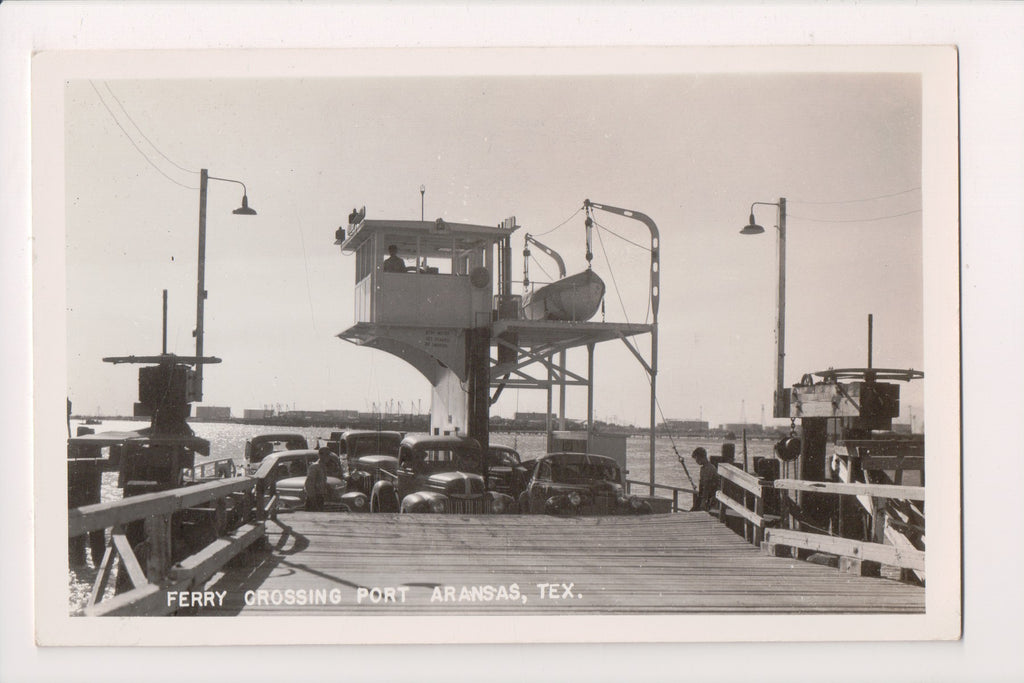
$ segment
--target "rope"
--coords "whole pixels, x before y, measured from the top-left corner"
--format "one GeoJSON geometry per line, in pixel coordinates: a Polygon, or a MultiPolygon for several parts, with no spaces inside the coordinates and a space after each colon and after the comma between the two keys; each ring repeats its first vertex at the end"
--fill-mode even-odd
{"type": "Polygon", "coordinates": [[[650,247],[631,240],[616,233],[605,226],[602,225],[595,220],[594,225],[623,241],[646,251],[648,252],[652,251],[650,247]]]}
{"type": "Polygon", "coordinates": [[[551,233],[557,230],[567,224],[581,212],[584,209],[581,207],[574,212],[571,216],[561,223],[553,228],[544,232],[534,234],[534,236],[543,236],[551,233]]]}
{"type": "Polygon", "coordinates": [[[629,323],[629,317],[620,292],[617,286],[617,284],[610,260],[607,255],[600,231],[598,233],[598,240],[612,279],[614,289],[619,300],[627,323],[629,323]]]}

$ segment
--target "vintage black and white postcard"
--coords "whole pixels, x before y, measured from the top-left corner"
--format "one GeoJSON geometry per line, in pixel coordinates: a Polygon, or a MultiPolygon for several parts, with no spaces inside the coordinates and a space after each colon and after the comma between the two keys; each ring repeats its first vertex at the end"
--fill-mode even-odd
{"type": "Polygon", "coordinates": [[[953,46],[673,47],[543,45],[532,47],[350,47],[346,49],[40,51],[31,59],[36,639],[43,645],[632,642],[933,640],[958,639],[961,627],[959,252],[957,51],[953,46]]]}

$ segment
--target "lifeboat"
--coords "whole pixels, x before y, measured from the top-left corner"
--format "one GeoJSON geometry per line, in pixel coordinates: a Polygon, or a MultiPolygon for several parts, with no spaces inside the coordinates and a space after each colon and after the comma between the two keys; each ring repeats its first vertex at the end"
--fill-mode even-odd
{"type": "Polygon", "coordinates": [[[599,308],[605,293],[605,284],[597,274],[589,269],[539,288],[525,297],[522,305],[524,318],[531,320],[551,320],[581,322],[587,321],[595,315],[599,308]]]}

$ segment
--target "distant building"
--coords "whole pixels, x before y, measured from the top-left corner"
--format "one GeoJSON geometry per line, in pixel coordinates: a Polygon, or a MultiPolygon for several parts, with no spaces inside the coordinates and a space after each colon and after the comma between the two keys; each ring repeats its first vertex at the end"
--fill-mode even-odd
{"type": "Polygon", "coordinates": [[[732,432],[738,437],[745,431],[750,436],[763,434],[765,431],[763,425],[756,423],[730,423],[722,425],[721,429],[727,432],[732,432]]]}
{"type": "Polygon", "coordinates": [[[689,420],[667,419],[658,426],[660,430],[677,433],[700,433],[709,431],[709,422],[700,420],[689,420]]]}
{"type": "Polygon", "coordinates": [[[359,420],[359,412],[355,410],[327,410],[323,412],[325,416],[333,420],[340,422],[353,422],[359,420]]]}
{"type": "Polygon", "coordinates": [[[200,420],[226,420],[231,418],[231,411],[230,407],[207,406],[197,406],[196,411],[196,418],[200,420]]]}
{"type": "Polygon", "coordinates": [[[257,420],[269,418],[273,416],[273,411],[269,409],[245,409],[243,415],[244,419],[249,420],[257,420]]]}
{"type": "Polygon", "coordinates": [[[514,421],[518,427],[523,428],[541,429],[545,428],[549,417],[553,423],[558,418],[553,414],[549,416],[545,413],[535,412],[515,412],[514,421]]]}

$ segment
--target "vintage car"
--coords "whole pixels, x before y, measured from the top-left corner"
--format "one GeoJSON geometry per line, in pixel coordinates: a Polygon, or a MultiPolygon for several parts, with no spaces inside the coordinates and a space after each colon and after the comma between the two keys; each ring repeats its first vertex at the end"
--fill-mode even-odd
{"type": "Polygon", "coordinates": [[[611,457],[582,453],[553,453],[539,458],[536,462],[525,490],[519,498],[518,505],[520,513],[547,514],[568,516],[585,515],[649,514],[652,510],[648,502],[634,496],[625,497],[622,473],[617,464],[611,457]]]}
{"type": "Polygon", "coordinates": [[[485,476],[486,483],[489,490],[501,492],[517,499],[525,489],[530,472],[523,464],[519,453],[511,447],[500,445],[490,445],[487,452],[485,462],[486,467],[485,476]]]}
{"type": "MultiPolygon", "coordinates": [[[[304,506],[306,473],[310,464],[318,460],[319,454],[317,450],[306,449],[276,452],[264,458],[255,473],[257,494],[261,496],[278,495],[278,509],[282,511],[298,509],[304,506]]],[[[327,483],[333,493],[327,501],[328,509],[358,511],[367,509],[367,497],[360,493],[350,496],[346,492],[346,484],[341,469],[340,462],[333,460],[327,465],[327,483]]]]}
{"type": "Polygon", "coordinates": [[[333,432],[327,443],[332,450],[341,456],[343,462],[347,462],[349,473],[348,488],[350,492],[360,491],[369,499],[374,485],[389,473],[393,476],[397,472],[398,452],[404,434],[395,431],[345,430],[340,432],[333,432]]]}
{"type": "Polygon", "coordinates": [[[473,439],[459,436],[409,436],[402,441],[399,451],[397,471],[393,477],[388,476],[375,484],[371,494],[371,511],[399,511],[403,512],[496,514],[515,512],[515,502],[512,497],[500,492],[487,490],[484,481],[484,454],[478,442],[473,439]]]}
{"type": "Polygon", "coordinates": [[[264,458],[272,453],[284,451],[291,451],[308,449],[309,445],[305,436],[295,433],[271,433],[257,435],[246,441],[244,453],[245,469],[245,474],[252,475],[256,472],[264,458]]]}

